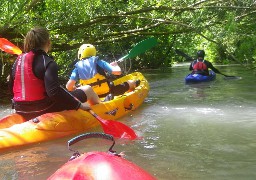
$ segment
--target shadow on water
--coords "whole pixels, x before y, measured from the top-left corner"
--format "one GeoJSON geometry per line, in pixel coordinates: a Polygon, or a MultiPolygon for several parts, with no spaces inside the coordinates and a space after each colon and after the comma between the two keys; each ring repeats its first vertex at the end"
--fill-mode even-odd
{"type": "MultiPolygon", "coordinates": [[[[144,104],[140,108],[120,120],[130,126],[140,135],[144,137],[144,139],[132,142],[117,142],[114,149],[118,152],[124,151],[126,155],[126,159],[131,161],[142,167],[158,178],[164,180],[175,179],[179,180],[190,179],[194,180],[203,179],[230,179],[234,180],[247,179],[255,179],[256,175],[256,154],[254,153],[256,148],[256,120],[255,122],[256,113],[255,109],[256,105],[256,88],[255,77],[249,72],[239,68],[239,66],[222,66],[218,67],[222,73],[233,75],[239,75],[243,79],[226,79],[221,75],[217,75],[216,81],[205,83],[189,85],[184,83],[185,76],[189,73],[186,66],[178,66],[165,73],[158,71],[148,71],[144,73],[150,84],[150,93],[144,104]]],[[[67,148],[67,140],[74,136],[39,144],[7,152],[1,154],[0,167],[0,179],[45,179],[66,162],[72,154],[67,148]]],[[[85,151],[98,150],[104,143],[91,142],[86,143],[85,151]]],[[[0,115],[8,114],[9,110],[5,107],[1,107],[3,113],[0,115]]],[[[102,131],[100,126],[92,131],[102,131]]]]}

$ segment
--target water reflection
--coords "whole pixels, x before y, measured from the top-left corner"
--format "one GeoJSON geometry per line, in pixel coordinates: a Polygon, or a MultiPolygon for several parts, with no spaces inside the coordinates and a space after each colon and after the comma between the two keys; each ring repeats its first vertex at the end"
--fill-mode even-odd
{"type": "Polygon", "coordinates": [[[192,98],[197,99],[203,100],[207,95],[205,91],[209,91],[211,87],[212,83],[213,82],[206,82],[202,83],[195,83],[185,84],[189,87],[189,91],[195,92],[192,94],[192,98]]]}

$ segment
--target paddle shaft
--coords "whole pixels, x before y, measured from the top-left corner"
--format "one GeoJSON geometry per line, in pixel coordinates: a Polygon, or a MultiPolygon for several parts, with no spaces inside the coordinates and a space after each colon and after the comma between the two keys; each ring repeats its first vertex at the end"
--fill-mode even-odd
{"type": "Polygon", "coordinates": [[[94,111],[90,110],[88,110],[92,116],[93,115],[97,120],[101,120],[101,119],[94,111]]]}

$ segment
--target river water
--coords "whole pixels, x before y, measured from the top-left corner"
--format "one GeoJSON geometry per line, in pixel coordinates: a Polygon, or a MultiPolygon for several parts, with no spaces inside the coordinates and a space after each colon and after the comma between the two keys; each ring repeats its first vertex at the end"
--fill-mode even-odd
{"type": "MultiPolygon", "coordinates": [[[[124,152],[126,159],[135,163],[155,176],[158,180],[167,180],[171,179],[180,180],[216,179],[239,180],[244,179],[248,180],[256,178],[256,113],[255,109],[256,105],[256,88],[255,75],[251,72],[237,65],[227,66],[216,66],[224,74],[241,76],[241,79],[227,79],[218,74],[216,80],[212,82],[194,85],[185,85],[184,78],[188,72],[188,64],[183,64],[174,67],[166,72],[160,70],[148,71],[143,73],[148,80],[151,88],[149,95],[141,107],[121,119],[122,122],[130,126],[140,135],[145,138],[133,142],[125,141],[117,141],[113,149],[119,152],[124,152]]],[[[39,180],[47,178],[69,159],[72,154],[67,148],[67,141],[75,136],[65,138],[30,146],[6,152],[1,154],[0,167],[0,179],[39,180]]],[[[111,144],[105,140],[92,139],[77,143],[77,147],[81,153],[95,150],[106,151],[111,144]]],[[[12,110],[7,106],[1,106],[0,117],[9,114],[12,110]]],[[[102,131],[100,127],[91,130],[94,131],[102,131]]]]}

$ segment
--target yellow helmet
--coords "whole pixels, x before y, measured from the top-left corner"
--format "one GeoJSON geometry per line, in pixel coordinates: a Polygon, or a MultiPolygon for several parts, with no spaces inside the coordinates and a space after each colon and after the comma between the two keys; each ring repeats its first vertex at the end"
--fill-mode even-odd
{"type": "Polygon", "coordinates": [[[88,57],[97,55],[96,54],[96,49],[93,45],[89,44],[84,44],[82,45],[81,45],[78,51],[78,59],[82,59],[88,57]]]}

